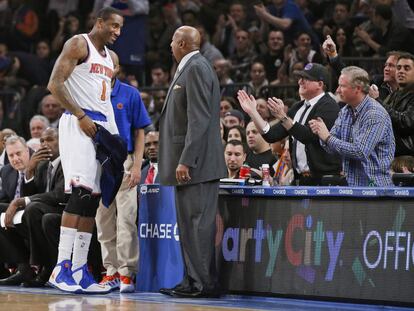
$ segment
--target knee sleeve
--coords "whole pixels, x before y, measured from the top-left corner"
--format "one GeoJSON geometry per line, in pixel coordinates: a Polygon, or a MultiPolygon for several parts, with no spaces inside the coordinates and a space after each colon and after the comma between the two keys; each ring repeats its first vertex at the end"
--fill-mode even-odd
{"type": "Polygon", "coordinates": [[[100,195],[92,195],[90,190],[80,187],[73,187],[72,192],[69,199],[64,211],[68,213],[78,215],[82,217],[90,217],[94,218],[96,215],[97,209],[99,205],[100,195]]]}

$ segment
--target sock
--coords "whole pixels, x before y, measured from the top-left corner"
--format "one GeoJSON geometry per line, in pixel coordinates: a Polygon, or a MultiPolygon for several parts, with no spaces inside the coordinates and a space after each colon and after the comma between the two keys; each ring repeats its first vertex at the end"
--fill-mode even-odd
{"type": "Polygon", "coordinates": [[[57,263],[59,263],[63,261],[64,260],[69,260],[71,259],[72,251],[73,246],[77,229],[73,228],[70,228],[61,226],[60,229],[60,235],[58,251],[58,258],[57,263]]]}
{"type": "Polygon", "coordinates": [[[85,264],[87,263],[87,259],[92,235],[91,233],[83,232],[77,232],[74,244],[72,263],[72,271],[73,271],[81,267],[85,264]]]}

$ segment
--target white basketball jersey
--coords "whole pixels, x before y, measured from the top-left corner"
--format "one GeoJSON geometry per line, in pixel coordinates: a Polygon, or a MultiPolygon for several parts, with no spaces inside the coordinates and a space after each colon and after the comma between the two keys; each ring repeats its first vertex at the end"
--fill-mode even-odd
{"type": "Polygon", "coordinates": [[[88,48],[88,58],[82,63],[77,65],[69,77],[64,83],[73,99],[81,108],[103,113],[106,116],[113,114],[110,96],[111,92],[111,80],[114,68],[112,59],[107,48],[105,46],[105,52],[106,56],[101,55],[90,40],[87,34],[81,34],[87,42],[88,48]]]}

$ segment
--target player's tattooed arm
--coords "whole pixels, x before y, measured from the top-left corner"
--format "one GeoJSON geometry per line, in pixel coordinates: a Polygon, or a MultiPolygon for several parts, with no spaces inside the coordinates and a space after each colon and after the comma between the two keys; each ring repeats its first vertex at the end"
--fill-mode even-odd
{"type": "Polygon", "coordinates": [[[62,107],[68,110],[79,119],[84,115],[83,111],[75,101],[73,100],[64,84],[80,60],[82,60],[86,57],[88,52],[87,47],[87,42],[81,35],[77,35],[66,42],[62,51],[55,64],[48,84],[48,88],[52,94],[60,103],[62,107]]]}

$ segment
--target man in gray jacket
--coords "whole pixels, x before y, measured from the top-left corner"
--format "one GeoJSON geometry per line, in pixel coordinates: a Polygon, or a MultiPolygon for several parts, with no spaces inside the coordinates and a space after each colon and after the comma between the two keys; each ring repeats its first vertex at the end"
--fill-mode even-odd
{"type": "Polygon", "coordinates": [[[178,63],[177,72],[170,86],[160,118],[159,170],[161,185],[175,185],[177,217],[181,245],[185,267],[185,275],[183,281],[175,287],[170,289],[160,289],[162,293],[178,297],[218,297],[218,281],[215,264],[214,244],[215,232],[215,220],[218,203],[219,179],[226,176],[226,168],[224,158],[224,152],[220,137],[219,111],[220,107],[220,91],[217,76],[209,62],[199,53],[200,43],[200,34],[194,27],[184,26],[177,29],[172,39],[171,46],[173,54],[178,63]]]}

